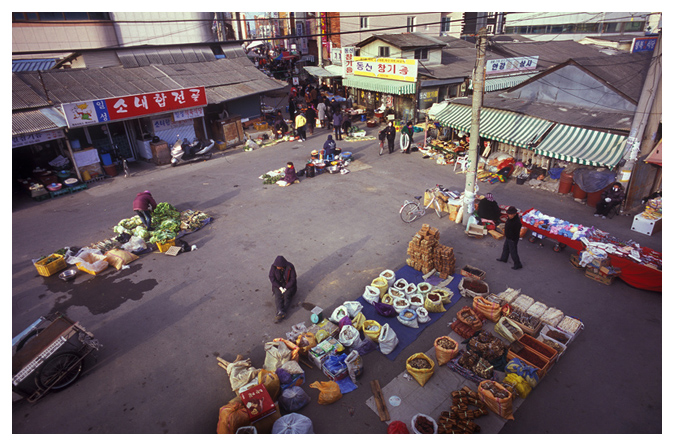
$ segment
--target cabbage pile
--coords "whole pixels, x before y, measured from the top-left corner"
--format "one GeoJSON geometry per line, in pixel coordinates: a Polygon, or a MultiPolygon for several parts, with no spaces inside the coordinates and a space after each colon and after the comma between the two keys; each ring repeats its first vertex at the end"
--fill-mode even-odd
{"type": "Polygon", "coordinates": [[[210,217],[207,214],[199,211],[188,210],[182,213],[170,204],[165,202],[161,202],[155,208],[152,214],[151,219],[153,231],[148,231],[143,224],[139,216],[135,216],[130,218],[121,220],[113,229],[114,232],[120,234],[126,233],[135,236],[140,237],[145,241],[151,243],[164,243],[169,240],[174,239],[181,230],[193,230],[201,227],[205,221],[210,217]]]}

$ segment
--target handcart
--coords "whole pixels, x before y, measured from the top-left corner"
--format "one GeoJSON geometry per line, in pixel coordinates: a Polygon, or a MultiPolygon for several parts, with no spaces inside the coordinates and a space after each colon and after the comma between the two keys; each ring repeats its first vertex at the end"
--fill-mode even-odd
{"type": "Polygon", "coordinates": [[[59,313],[53,315],[41,317],[15,337],[12,341],[12,381],[13,391],[32,403],[38,400],[50,391],[60,391],[74,383],[80,376],[82,372],[85,358],[94,351],[101,349],[101,344],[82,326],[59,313]]]}
{"type": "MultiPolygon", "coordinates": [[[[539,242],[539,245],[543,247],[544,245],[543,241],[547,238],[543,233],[537,232],[533,230],[530,237],[528,238],[529,242],[533,243],[537,241],[539,242]]],[[[554,239],[555,243],[552,249],[556,252],[560,252],[567,246],[566,244],[554,239]]],[[[525,226],[528,227],[530,226],[525,226]]]]}

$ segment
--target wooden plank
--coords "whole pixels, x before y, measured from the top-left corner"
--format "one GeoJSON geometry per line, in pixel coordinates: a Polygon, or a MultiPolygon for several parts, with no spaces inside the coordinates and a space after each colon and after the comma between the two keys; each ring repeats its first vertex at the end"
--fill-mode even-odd
{"type": "Polygon", "coordinates": [[[372,380],[371,383],[371,387],[375,400],[379,416],[381,421],[386,421],[390,419],[389,413],[381,391],[380,385],[378,380],[372,380]]]}

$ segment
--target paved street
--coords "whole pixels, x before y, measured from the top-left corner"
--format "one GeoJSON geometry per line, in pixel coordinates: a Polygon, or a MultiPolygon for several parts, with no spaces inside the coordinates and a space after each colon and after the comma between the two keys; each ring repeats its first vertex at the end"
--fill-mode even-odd
{"type": "MultiPolygon", "coordinates": [[[[303,143],[288,142],[246,153],[239,149],[224,152],[207,162],[176,167],[136,164],[132,178],[118,176],[92,185],[85,191],[39,203],[24,199],[12,205],[12,337],[40,316],[58,310],[79,321],[104,345],[78,382],[63,392],[50,394],[33,406],[21,400],[12,405],[12,431],[20,433],[215,433],[219,409],[233,397],[226,371],[218,366],[216,356],[232,362],[239,353],[261,368],[265,357],[264,343],[289,331],[292,324],[309,321],[309,310],[316,305],[330,311],[344,301],[359,298],[367,284],[384,269],[397,269],[405,264],[407,244],[425,222],[440,229],[442,244],[454,247],[458,269],[467,263],[485,270],[490,290],[497,293],[511,287],[581,319],[586,328],[503,429],[501,433],[660,433],[662,429],[662,294],[636,289],[620,281],[608,286],[592,281],[569,264],[569,251],[555,253],[549,240],[544,248],[522,240],[518,247],[525,268],[517,271],[495,260],[503,244],[491,238],[471,239],[464,235],[462,227],[432,213],[409,225],[402,222],[397,212],[403,201],[438,183],[455,190],[464,190],[464,176],[424,158],[418,153],[377,155],[377,141],[341,142],[342,150],[354,152],[355,160],[348,175],[323,174],[287,188],[264,184],[258,177],[291,161],[301,168],[312,150],[321,148],[328,132],[319,129],[303,143]],[[98,277],[79,275],[73,283],[38,276],[30,260],[67,245],[81,247],[112,236],[112,226],[133,215],[131,203],[137,192],[145,190],[180,209],[203,210],[214,217],[213,223],[184,239],[199,249],[173,258],[156,252],[143,256],[121,272],[110,268],[98,277]],[[276,326],[268,270],[277,255],[283,255],[297,267],[299,290],[287,320],[276,326]]],[[[386,426],[364,403],[372,394],[369,381],[378,379],[383,387],[404,370],[407,356],[430,349],[435,338],[450,331],[447,325],[467,301],[462,299],[391,363],[377,352],[364,356],[365,370],[357,389],[329,407],[316,404],[318,392],[303,385],[313,402],[299,412],[312,418],[315,433],[386,433],[386,426]]],[[[531,208],[584,225],[594,225],[624,240],[632,239],[659,252],[662,248],[661,232],[651,237],[630,231],[632,217],[620,216],[608,221],[594,218],[592,209],[567,197],[510,182],[502,184],[479,183],[482,193],[492,192],[500,204],[531,208]]],[[[307,383],[327,379],[315,370],[307,370],[307,383]]]]}

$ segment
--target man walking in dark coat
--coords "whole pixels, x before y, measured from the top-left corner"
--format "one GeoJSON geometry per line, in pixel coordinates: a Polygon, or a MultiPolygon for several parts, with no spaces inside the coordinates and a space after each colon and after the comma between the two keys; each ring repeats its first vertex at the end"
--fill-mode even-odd
{"type": "Polygon", "coordinates": [[[283,256],[278,255],[270,269],[269,276],[272,286],[277,312],[275,318],[275,323],[282,321],[286,316],[286,312],[290,306],[290,301],[297,291],[297,277],[294,265],[286,260],[283,256]]]}
{"type": "Polygon", "coordinates": [[[385,129],[385,134],[388,146],[388,149],[390,154],[394,152],[394,145],[395,141],[396,129],[394,126],[393,121],[390,121],[385,129]]]}
{"type": "Polygon", "coordinates": [[[500,258],[497,258],[497,261],[504,262],[508,261],[509,253],[514,263],[512,269],[517,270],[523,267],[519,258],[517,247],[518,242],[520,238],[520,232],[522,227],[522,223],[517,213],[517,209],[513,206],[510,206],[507,210],[507,214],[508,218],[505,224],[505,228],[504,233],[505,237],[502,254],[500,258]]]}

